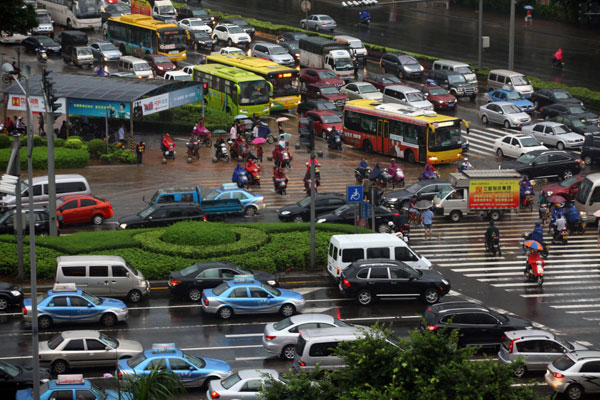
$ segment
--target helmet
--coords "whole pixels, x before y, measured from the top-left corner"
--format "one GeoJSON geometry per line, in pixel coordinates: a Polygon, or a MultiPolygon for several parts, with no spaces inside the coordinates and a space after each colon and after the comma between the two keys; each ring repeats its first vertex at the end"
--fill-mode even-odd
{"type": "Polygon", "coordinates": [[[169,137],[170,136],[169,133],[165,133],[165,136],[169,137]]]}
{"type": "Polygon", "coordinates": [[[468,161],[468,158],[466,157],[464,157],[463,161],[468,161]]]}

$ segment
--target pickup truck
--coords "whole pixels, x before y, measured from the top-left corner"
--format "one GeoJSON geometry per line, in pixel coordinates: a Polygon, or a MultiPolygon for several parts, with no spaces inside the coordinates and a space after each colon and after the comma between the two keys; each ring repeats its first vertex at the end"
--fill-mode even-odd
{"type": "Polygon", "coordinates": [[[219,216],[242,213],[243,209],[242,202],[238,199],[229,199],[207,200],[203,200],[200,188],[197,186],[192,186],[188,187],[179,187],[158,189],[148,202],[149,205],[167,203],[191,202],[199,204],[204,212],[205,216],[209,219],[214,216],[219,216]]]}

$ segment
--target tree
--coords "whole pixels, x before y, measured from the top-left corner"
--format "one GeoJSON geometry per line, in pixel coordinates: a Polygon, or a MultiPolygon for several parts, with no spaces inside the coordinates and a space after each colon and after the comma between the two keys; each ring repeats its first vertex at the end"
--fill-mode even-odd
{"type": "Polygon", "coordinates": [[[3,18],[0,18],[0,31],[4,33],[11,34],[17,33],[26,34],[33,28],[37,27],[39,23],[36,16],[35,10],[31,4],[25,4],[23,0],[2,0],[0,3],[0,14],[3,18]]]}
{"type": "Polygon", "coordinates": [[[176,400],[178,394],[186,392],[178,376],[170,370],[161,369],[157,366],[150,371],[147,375],[141,375],[127,376],[125,381],[123,391],[120,398],[125,400],[129,400],[127,393],[131,393],[131,399],[140,400],[176,400]]]}
{"type": "Polygon", "coordinates": [[[427,400],[434,399],[457,400],[479,400],[484,399],[507,400],[536,400],[533,387],[513,386],[515,365],[505,365],[489,359],[472,361],[477,348],[458,348],[458,332],[449,332],[412,331],[408,340],[392,340],[389,329],[376,326],[364,332],[364,337],[355,341],[341,343],[336,350],[336,354],[344,358],[347,367],[342,370],[327,372],[299,373],[282,377],[289,383],[274,383],[266,385],[263,393],[266,400],[323,398],[342,400],[427,400]]]}

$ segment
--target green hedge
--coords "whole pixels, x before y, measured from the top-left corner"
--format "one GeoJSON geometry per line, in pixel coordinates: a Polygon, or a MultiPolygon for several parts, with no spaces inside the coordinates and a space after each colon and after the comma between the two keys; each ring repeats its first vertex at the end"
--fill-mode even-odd
{"type": "MultiPolygon", "coordinates": [[[[54,278],[56,274],[56,259],[61,253],[49,248],[40,246],[36,246],[36,267],[38,278],[54,278]]],[[[12,276],[16,276],[18,263],[17,254],[17,245],[13,242],[0,241],[0,275],[4,277],[12,276]]],[[[29,276],[29,247],[26,243],[24,246],[24,260],[26,275],[29,276]]]]}
{"type": "Polygon", "coordinates": [[[223,223],[192,221],[183,221],[175,224],[165,229],[161,239],[165,242],[178,245],[197,246],[207,246],[222,245],[235,242],[238,238],[230,225],[223,223]]]}
{"type": "Polygon", "coordinates": [[[11,146],[12,141],[12,137],[9,136],[5,134],[0,134],[0,149],[6,148],[10,148],[11,146]]]}
{"type": "MultiPolygon", "coordinates": [[[[85,149],[70,149],[59,147],[61,148],[55,148],[55,167],[58,169],[67,169],[82,168],[86,166],[89,161],[89,152],[85,149]]],[[[32,157],[33,167],[36,170],[46,170],[48,161],[47,158],[47,147],[33,147],[32,157]]],[[[10,155],[10,149],[0,149],[0,169],[6,169],[10,155]]],[[[21,156],[21,170],[27,170],[27,147],[21,149],[20,158],[21,156]]]]}

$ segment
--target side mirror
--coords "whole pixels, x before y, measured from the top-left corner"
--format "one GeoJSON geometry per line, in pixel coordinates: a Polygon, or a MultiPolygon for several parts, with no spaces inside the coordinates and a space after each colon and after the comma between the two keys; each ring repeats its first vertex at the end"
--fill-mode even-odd
{"type": "Polygon", "coordinates": [[[93,304],[89,303],[88,303],[87,307],[89,308],[93,308],[95,306],[93,304]]]}
{"type": "Polygon", "coordinates": [[[534,166],[536,166],[537,162],[536,164],[536,161],[532,161],[531,165],[534,166]]]}
{"type": "Polygon", "coordinates": [[[193,365],[192,367],[191,365],[189,368],[190,371],[193,371],[194,369],[193,365]]]}

